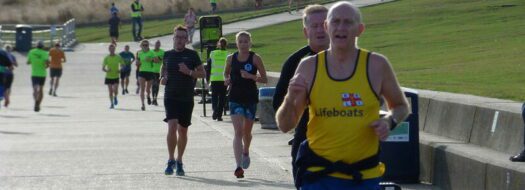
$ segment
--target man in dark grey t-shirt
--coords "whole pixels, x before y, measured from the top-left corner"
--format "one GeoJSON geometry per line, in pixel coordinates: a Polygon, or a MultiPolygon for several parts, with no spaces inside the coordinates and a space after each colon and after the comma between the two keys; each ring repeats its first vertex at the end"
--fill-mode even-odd
{"type": "Polygon", "coordinates": [[[112,43],[116,43],[118,40],[119,35],[120,19],[117,14],[118,13],[114,12],[108,22],[109,26],[109,33],[111,40],[112,43]]]}
{"type": "Polygon", "coordinates": [[[191,126],[191,117],[194,105],[193,96],[193,90],[195,86],[195,78],[204,78],[205,74],[204,68],[196,51],[184,48],[188,39],[188,33],[187,29],[181,26],[177,26],[174,30],[174,49],[168,51],[164,54],[161,79],[161,84],[166,85],[165,90],[164,103],[166,114],[166,118],[164,121],[168,123],[167,145],[169,154],[169,158],[165,172],[166,175],[172,175],[176,166],[176,175],[181,176],[185,174],[183,169],[182,158],[187,142],[187,131],[190,124],[191,126]],[[174,153],[178,145],[177,159],[174,158],[174,153]]]}

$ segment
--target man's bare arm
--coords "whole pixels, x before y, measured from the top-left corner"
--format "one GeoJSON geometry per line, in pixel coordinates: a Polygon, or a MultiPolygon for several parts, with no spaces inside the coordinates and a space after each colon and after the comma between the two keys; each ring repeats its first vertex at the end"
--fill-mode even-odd
{"type": "Polygon", "coordinates": [[[390,64],[386,58],[380,55],[371,55],[371,63],[379,65],[379,69],[373,71],[380,73],[381,79],[378,84],[380,85],[379,91],[379,95],[384,97],[388,105],[389,111],[392,113],[388,117],[382,118],[375,121],[370,124],[370,128],[371,126],[380,140],[385,140],[388,138],[389,132],[395,126],[391,126],[391,120],[397,121],[398,123],[406,119],[406,118],[410,112],[407,101],[401,89],[394,72],[390,64]]]}
{"type": "Polygon", "coordinates": [[[282,104],[277,111],[276,116],[277,124],[279,128],[282,132],[287,132],[296,127],[308,103],[308,93],[310,89],[313,78],[315,59],[315,57],[310,57],[302,61],[298,67],[294,76],[290,81],[287,93],[282,104]]]}

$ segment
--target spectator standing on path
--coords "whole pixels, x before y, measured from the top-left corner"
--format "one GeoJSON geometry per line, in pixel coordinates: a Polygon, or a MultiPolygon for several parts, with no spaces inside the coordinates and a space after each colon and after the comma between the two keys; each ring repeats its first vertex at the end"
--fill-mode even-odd
{"type": "Polygon", "coordinates": [[[49,66],[49,53],[44,50],[44,45],[43,41],[37,41],[37,47],[29,51],[27,58],[27,64],[31,66],[31,77],[33,89],[33,97],[35,102],[34,107],[34,112],[39,112],[41,103],[43,99],[43,89],[47,73],[46,70],[49,66]]]}
{"type": "Polygon", "coordinates": [[[129,94],[128,88],[129,82],[129,77],[131,73],[131,64],[134,60],[135,62],[135,57],[133,53],[129,51],[131,50],[130,49],[129,45],[125,45],[124,49],[125,50],[119,53],[120,57],[124,60],[124,64],[122,68],[121,67],[120,75],[122,91],[122,95],[127,94],[129,94]]]}
{"type": "Polygon", "coordinates": [[[158,106],[158,104],[157,99],[160,86],[160,77],[161,67],[162,65],[165,52],[164,50],[159,47],[161,47],[161,43],[158,39],[155,44],[155,47],[153,51],[155,55],[155,57],[153,63],[153,67],[152,92],[152,104],[156,106],[158,106]]]}
{"type": "Polygon", "coordinates": [[[149,40],[142,40],[140,44],[141,50],[137,52],[136,58],[136,62],[139,67],[139,82],[140,86],[141,110],[145,112],[145,105],[144,101],[145,97],[144,93],[146,92],[147,96],[147,101],[148,105],[151,105],[151,96],[150,98],[153,76],[153,62],[155,57],[155,53],[149,48],[149,40]]]}
{"type": "Polygon", "coordinates": [[[174,173],[173,169],[176,168],[176,176],[184,176],[185,174],[183,167],[183,156],[188,139],[188,128],[191,124],[191,117],[194,105],[194,98],[193,94],[195,85],[196,78],[203,78],[205,74],[204,68],[196,51],[185,48],[186,43],[188,39],[188,33],[187,29],[181,26],[177,26],[174,30],[174,49],[165,52],[162,67],[162,71],[161,84],[166,85],[165,89],[164,102],[166,117],[164,121],[168,123],[168,131],[166,139],[169,157],[165,171],[166,176],[174,173]],[[176,160],[174,156],[177,147],[177,155],[176,160]]]}
{"type": "Polygon", "coordinates": [[[211,10],[211,14],[215,14],[217,7],[217,0],[210,0],[210,4],[212,9],[211,10]]]}
{"type": "Polygon", "coordinates": [[[112,15],[116,13],[117,15],[119,12],[119,11],[114,2],[111,3],[110,11],[110,15],[112,15]]]}
{"type": "MultiPolygon", "coordinates": [[[[315,4],[317,5],[308,5],[303,12],[303,33],[307,39],[308,45],[300,49],[291,55],[282,66],[281,74],[278,83],[277,82],[275,93],[273,99],[273,106],[276,111],[282,103],[287,91],[290,80],[293,76],[300,61],[303,57],[314,55],[328,48],[329,44],[329,39],[323,27],[328,10],[325,6],[315,4]]],[[[295,162],[297,153],[300,143],[306,139],[306,127],[308,120],[308,109],[306,109],[302,115],[301,119],[295,129],[291,152],[292,160],[292,173],[295,180],[297,169],[295,162]]]]}
{"type": "MultiPolygon", "coordinates": [[[[510,157],[510,160],[513,162],[525,162],[525,148],[522,152],[514,156],[510,157]]],[[[524,124],[524,129],[525,127],[525,103],[523,103],[522,106],[521,110],[522,112],[522,117],[524,124]]],[[[525,129],[524,131],[524,147],[525,145],[525,129]]]]}
{"type": "Polygon", "coordinates": [[[221,37],[217,43],[218,49],[210,52],[210,59],[206,62],[208,62],[207,68],[210,69],[210,85],[212,93],[212,99],[211,97],[213,113],[212,116],[213,120],[223,121],[222,116],[225,105],[226,97],[226,87],[224,81],[224,70],[226,59],[229,53],[226,49],[227,45],[227,41],[225,37],[221,37]]]}
{"type": "Polygon", "coordinates": [[[195,26],[197,22],[197,17],[195,13],[193,8],[189,8],[187,13],[184,18],[185,27],[187,28],[189,35],[188,45],[189,44],[190,44],[194,41],[192,41],[195,30],[195,26]]]}
{"type": "MultiPolygon", "coordinates": [[[[12,48],[10,45],[6,45],[5,48],[5,52],[6,56],[9,60],[11,62],[11,66],[0,66],[0,70],[4,69],[3,70],[4,75],[2,77],[0,73],[0,77],[4,80],[3,84],[4,88],[4,97],[5,101],[4,103],[4,107],[8,107],[10,103],[10,98],[11,88],[14,78],[14,72],[13,74],[14,67],[18,67],[18,64],[16,58],[12,53],[12,48]]],[[[0,78],[0,82],[0,84],[2,80],[0,78]]],[[[0,71],[1,74],[2,72],[3,71],[0,71]]]]}
{"type": "Polygon", "coordinates": [[[258,101],[258,91],[256,83],[267,83],[266,71],[263,64],[261,57],[250,50],[252,45],[251,40],[251,34],[245,31],[242,31],[236,34],[236,42],[238,51],[228,56],[224,72],[225,85],[230,86],[229,100],[230,114],[234,129],[233,149],[236,163],[236,168],[233,174],[238,178],[244,178],[244,169],[248,168],[250,164],[249,150],[252,138],[251,133],[256,112],[256,108],[258,101]]]}
{"type": "Polygon", "coordinates": [[[63,72],[63,66],[62,64],[66,62],[66,59],[64,51],[62,50],[59,42],[57,42],[54,47],[50,49],[49,53],[50,61],[51,59],[50,66],[50,86],[49,95],[57,96],[57,89],[59,85],[59,82],[63,72]]]}
{"type": "Polygon", "coordinates": [[[110,109],[114,109],[114,106],[118,105],[118,101],[117,97],[118,95],[119,75],[120,71],[119,67],[126,65],[124,61],[119,55],[115,54],[115,50],[116,48],[114,44],[110,44],[108,48],[110,54],[105,57],[103,61],[102,70],[107,73],[106,74],[104,85],[105,83],[108,87],[110,103],[110,109]]]}
{"type": "Polygon", "coordinates": [[[261,9],[262,7],[262,0],[255,0],[255,8],[257,9],[261,9]]]}
{"type": "Polygon", "coordinates": [[[329,11],[324,25],[330,40],[330,45],[328,49],[308,58],[303,59],[289,85],[288,92],[276,115],[279,128],[285,133],[294,128],[299,120],[307,105],[311,116],[307,125],[307,139],[300,146],[296,161],[298,168],[296,185],[304,190],[317,189],[379,189],[379,183],[384,172],[384,165],[379,162],[378,153],[380,140],[386,140],[391,130],[410,113],[407,101],[402,92],[391,65],[383,55],[358,48],[357,43],[357,37],[361,35],[364,29],[359,9],[347,1],[341,1],[332,6],[329,11]],[[380,119],[380,97],[384,97],[392,114],[380,119]]]}
{"type": "MultiPolygon", "coordinates": [[[[292,14],[292,5],[294,0],[288,0],[288,13],[291,14],[292,14]]],[[[296,11],[300,10],[299,9],[299,1],[301,0],[295,0],[296,4],[296,11]]]]}
{"type": "Polygon", "coordinates": [[[112,17],[110,18],[108,22],[109,26],[109,35],[112,43],[116,44],[117,40],[118,42],[119,34],[119,29],[121,25],[120,24],[121,21],[117,13],[112,13],[112,17]]]}
{"type": "Polygon", "coordinates": [[[142,14],[144,10],[144,9],[143,5],[138,1],[140,0],[135,0],[131,5],[132,28],[132,33],[134,41],[138,41],[143,39],[141,35],[143,25],[142,14]]]}

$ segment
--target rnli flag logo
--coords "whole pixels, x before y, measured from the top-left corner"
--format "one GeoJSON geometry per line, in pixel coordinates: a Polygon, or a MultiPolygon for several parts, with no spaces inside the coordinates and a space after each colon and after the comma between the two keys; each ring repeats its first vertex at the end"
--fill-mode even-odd
{"type": "Polygon", "coordinates": [[[364,104],[361,98],[359,93],[343,93],[342,95],[342,99],[343,105],[344,107],[348,107],[363,106],[364,104]]]}

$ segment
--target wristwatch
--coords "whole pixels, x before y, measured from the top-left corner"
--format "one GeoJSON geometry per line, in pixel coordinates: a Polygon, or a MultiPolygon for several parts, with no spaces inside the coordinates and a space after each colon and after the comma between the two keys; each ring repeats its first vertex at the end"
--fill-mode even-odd
{"type": "Polygon", "coordinates": [[[398,125],[398,121],[392,116],[390,116],[390,130],[394,130],[397,126],[398,125]]]}

